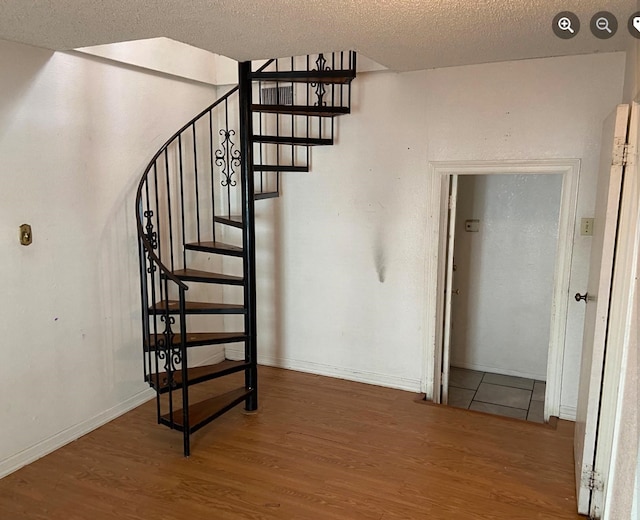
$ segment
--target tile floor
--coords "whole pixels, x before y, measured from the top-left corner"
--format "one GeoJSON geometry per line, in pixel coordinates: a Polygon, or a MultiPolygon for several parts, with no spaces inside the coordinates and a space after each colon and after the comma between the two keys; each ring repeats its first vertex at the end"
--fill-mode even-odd
{"type": "Polygon", "coordinates": [[[451,367],[450,371],[449,392],[449,406],[468,409],[541,423],[544,422],[543,414],[546,383],[542,381],[469,370],[455,367],[451,367]]]}

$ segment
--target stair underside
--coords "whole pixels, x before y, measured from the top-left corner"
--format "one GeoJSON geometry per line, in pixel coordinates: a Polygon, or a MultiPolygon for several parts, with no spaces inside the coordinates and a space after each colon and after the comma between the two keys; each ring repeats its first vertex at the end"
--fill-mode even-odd
{"type": "MultiPolygon", "coordinates": [[[[185,343],[187,347],[191,347],[240,342],[245,341],[248,337],[241,332],[219,332],[213,333],[209,332],[207,333],[187,333],[185,343]]],[[[151,334],[149,342],[146,346],[146,350],[155,351],[159,343],[162,350],[164,350],[164,345],[162,345],[166,340],[165,334],[160,333],[158,334],[151,334]]],[[[172,337],[172,348],[179,347],[181,342],[181,334],[174,334],[172,337]]]]}
{"type": "Polygon", "coordinates": [[[219,254],[231,256],[242,257],[243,251],[241,247],[236,246],[214,241],[200,241],[191,243],[185,244],[185,249],[190,250],[219,254]]]}
{"type": "Polygon", "coordinates": [[[276,165],[265,164],[267,165],[257,164],[253,166],[255,172],[293,172],[304,173],[309,172],[309,167],[307,166],[283,165],[275,164],[276,165]]]}
{"type": "MultiPolygon", "coordinates": [[[[185,304],[185,310],[186,314],[244,314],[246,310],[243,305],[219,303],[197,302],[191,302],[187,301],[185,304]]],[[[164,300],[159,302],[148,310],[152,314],[179,314],[179,300],[164,300]]]]}
{"type": "Polygon", "coordinates": [[[350,113],[349,107],[314,106],[292,105],[277,105],[255,104],[251,106],[254,112],[271,113],[310,116],[331,117],[338,116],[350,113]]]}
{"type": "Polygon", "coordinates": [[[300,137],[284,136],[262,135],[253,135],[253,141],[257,143],[303,146],[328,146],[333,145],[333,139],[329,138],[314,138],[300,137]]]}
{"type": "MultiPolygon", "coordinates": [[[[193,433],[224,413],[243,401],[254,390],[248,390],[244,388],[240,388],[194,404],[189,407],[189,419],[190,425],[189,432],[193,433]]],[[[183,413],[181,408],[180,410],[174,410],[172,414],[166,414],[160,417],[160,422],[179,431],[184,431],[183,413]]]]}
{"type": "Polygon", "coordinates": [[[307,83],[342,84],[350,83],[355,77],[355,70],[345,70],[304,71],[269,71],[255,72],[251,74],[251,78],[255,81],[273,81],[307,83]]]}
{"type": "Polygon", "coordinates": [[[215,216],[213,220],[217,223],[223,224],[238,228],[242,228],[243,226],[242,216],[238,215],[232,215],[227,217],[219,216],[215,216]]]}
{"type": "MultiPolygon", "coordinates": [[[[251,365],[243,361],[238,361],[226,360],[216,364],[190,368],[187,371],[187,377],[188,385],[192,385],[224,376],[244,370],[251,365]]],[[[158,374],[151,374],[147,379],[151,387],[162,393],[169,391],[170,387],[168,377],[166,372],[162,372],[158,374]]],[[[178,370],[173,373],[173,377],[176,387],[182,386],[183,378],[182,370],[178,370]]]]}
{"type": "Polygon", "coordinates": [[[256,193],[254,196],[254,200],[262,200],[272,198],[278,198],[279,196],[279,192],[275,191],[277,192],[270,192],[256,193]]]}
{"type": "Polygon", "coordinates": [[[174,275],[181,280],[186,281],[231,285],[243,285],[244,279],[240,277],[217,273],[192,269],[182,269],[173,271],[174,275]]]}

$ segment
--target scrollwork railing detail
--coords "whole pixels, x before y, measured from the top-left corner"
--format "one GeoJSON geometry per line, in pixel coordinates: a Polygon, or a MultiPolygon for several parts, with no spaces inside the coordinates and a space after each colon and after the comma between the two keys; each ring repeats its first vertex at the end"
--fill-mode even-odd
{"type": "Polygon", "coordinates": [[[156,250],[158,246],[157,233],[154,229],[152,218],[154,214],[153,210],[145,210],[143,216],[147,219],[145,225],[146,236],[152,249],[156,250]]]}
{"type": "MultiPolygon", "coordinates": [[[[312,88],[315,88],[315,94],[317,99],[313,106],[327,106],[327,103],[324,99],[326,92],[326,88],[323,82],[318,82],[316,83],[311,83],[312,88]]],[[[312,70],[319,72],[333,70],[327,66],[327,61],[321,52],[315,62],[316,68],[312,70]]]]}
{"type": "Polygon", "coordinates": [[[175,324],[175,319],[173,316],[161,315],[160,320],[165,323],[165,328],[161,336],[157,339],[156,347],[158,350],[158,358],[164,362],[164,367],[166,375],[165,382],[174,389],[177,385],[173,375],[179,369],[182,362],[182,354],[180,348],[174,347],[175,334],[171,326],[175,324]]]}
{"type": "Polygon", "coordinates": [[[215,163],[221,170],[222,177],[221,184],[224,187],[235,187],[237,184],[236,180],[233,178],[236,172],[236,168],[240,168],[241,158],[240,151],[235,148],[235,143],[230,138],[236,134],[234,129],[227,130],[222,128],[218,133],[224,138],[221,143],[219,148],[215,151],[215,163]]]}

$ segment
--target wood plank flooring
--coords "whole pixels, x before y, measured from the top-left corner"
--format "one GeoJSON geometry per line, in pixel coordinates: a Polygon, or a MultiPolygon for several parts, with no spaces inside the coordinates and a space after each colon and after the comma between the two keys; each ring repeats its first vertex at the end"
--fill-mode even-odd
{"type": "MultiPolygon", "coordinates": [[[[574,491],[572,446],[573,424],[559,420],[557,428],[457,409],[416,402],[417,394],[260,366],[261,388],[260,413],[246,416],[239,406],[192,436],[192,457],[183,459],[181,435],[155,423],[155,402],[150,402],[0,481],[0,519],[92,520],[305,519],[313,520],[480,519],[577,519],[574,491]]],[[[224,390],[239,385],[236,376],[231,377],[205,383],[212,389],[224,390]]],[[[191,393],[203,392],[198,385],[191,393]]]]}

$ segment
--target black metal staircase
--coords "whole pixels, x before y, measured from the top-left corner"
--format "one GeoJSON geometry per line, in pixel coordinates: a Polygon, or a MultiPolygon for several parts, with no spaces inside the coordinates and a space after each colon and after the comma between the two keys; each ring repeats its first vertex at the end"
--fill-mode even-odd
{"type": "Polygon", "coordinates": [[[281,172],[307,172],[310,168],[310,147],[334,144],[334,117],[351,112],[351,81],[355,78],[356,56],[352,51],[311,56],[270,60],[253,70],[251,62],[239,63],[239,84],[187,123],[160,148],[147,167],[137,188],[136,207],[140,263],[144,364],[145,380],[155,390],[158,422],[183,433],[184,456],[190,454],[190,434],[242,402],[248,412],[258,409],[256,319],[255,200],[279,197],[281,172]],[[192,402],[188,388],[233,374],[244,374],[243,384],[231,391],[192,402]],[[243,344],[243,356],[234,355],[230,345],[243,344]],[[229,331],[231,321],[237,330],[229,331]]]}

